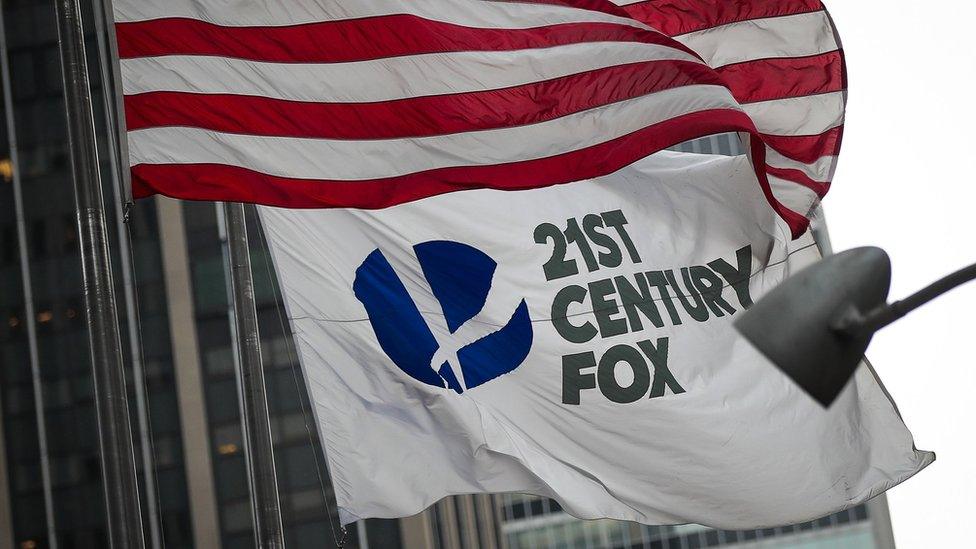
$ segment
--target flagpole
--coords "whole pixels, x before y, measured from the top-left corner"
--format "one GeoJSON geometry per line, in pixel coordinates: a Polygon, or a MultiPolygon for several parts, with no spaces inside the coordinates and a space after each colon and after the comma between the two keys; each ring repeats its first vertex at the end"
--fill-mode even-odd
{"type": "Polygon", "coordinates": [[[145,494],[146,514],[149,530],[149,544],[152,549],[162,549],[161,522],[158,510],[158,503],[146,389],[145,371],[143,363],[141,334],[138,328],[138,318],[133,263],[134,259],[126,225],[131,195],[125,189],[129,188],[126,181],[127,167],[123,167],[119,144],[122,138],[118,123],[120,110],[116,101],[118,95],[113,72],[116,57],[109,36],[114,34],[114,29],[110,24],[110,12],[97,0],[92,3],[104,107],[106,116],[106,126],[109,144],[107,148],[112,177],[112,188],[116,209],[115,226],[119,244],[119,253],[128,340],[130,352],[136,410],[137,428],[145,494]]]}
{"type": "Polygon", "coordinates": [[[12,172],[11,176],[13,189],[19,259],[24,301],[24,320],[26,325],[35,417],[37,425],[38,447],[41,482],[43,491],[44,512],[46,524],[47,545],[52,549],[57,549],[58,543],[54,512],[51,473],[39,356],[32,282],[30,276],[29,254],[28,250],[22,184],[20,173],[19,158],[7,44],[3,11],[4,5],[0,0],[0,71],[2,71],[2,87],[12,172]]]}
{"type": "Polygon", "coordinates": [[[78,219],[84,289],[92,366],[110,548],[115,549],[142,549],[144,545],[141,511],[135,467],[115,296],[93,118],[93,109],[79,0],[57,0],[55,4],[58,23],[58,33],[68,132],[68,142],[78,219]]]}
{"type": "Polygon", "coordinates": [[[284,549],[283,531],[276,478],[269,410],[267,402],[254,290],[243,203],[225,203],[224,207],[230,267],[235,329],[240,359],[238,375],[240,382],[242,406],[243,441],[250,486],[256,545],[258,549],[284,549]]]}

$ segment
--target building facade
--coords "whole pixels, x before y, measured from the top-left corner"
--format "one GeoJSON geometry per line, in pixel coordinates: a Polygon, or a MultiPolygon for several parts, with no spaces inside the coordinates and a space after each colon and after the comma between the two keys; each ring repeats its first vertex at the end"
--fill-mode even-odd
{"type": "Polygon", "coordinates": [[[556,502],[524,495],[503,495],[503,533],[508,548],[632,549],[693,549],[711,547],[798,549],[890,549],[894,547],[886,503],[883,496],[866,505],[862,505],[810,522],[767,529],[737,531],[717,530],[695,525],[651,526],[607,520],[583,521],[575,519],[562,512],[556,502]]]}
{"type": "MultiPolygon", "coordinates": [[[[73,195],[70,177],[54,10],[52,0],[2,0],[5,87],[0,134],[0,549],[97,548],[107,547],[105,517],[73,195]]],[[[147,548],[253,548],[250,504],[242,448],[234,347],[226,279],[226,251],[219,208],[209,203],[182,203],[162,198],[138,202],[124,227],[116,223],[114,172],[108,160],[106,120],[98,78],[98,54],[94,38],[88,43],[97,123],[120,311],[147,548]]],[[[729,543],[768,547],[883,547],[887,516],[882,507],[859,507],[812,523],[757,532],[720,532],[692,526],[649,527],[611,521],[578,521],[563,513],[554,501],[511,495],[451,496],[416,517],[398,520],[367,520],[352,526],[345,536],[345,547],[473,549],[503,547],[703,547],[729,543]],[[816,541],[849,539],[862,545],[809,545],[816,541]]],[[[250,211],[252,256],[287,547],[292,548],[332,548],[342,539],[320,443],[311,424],[308,402],[262,233],[250,211]]],[[[736,154],[737,141],[727,135],[684,145],[682,150],[736,154]]],[[[92,21],[91,2],[82,1],[87,22],[92,21]]]]}

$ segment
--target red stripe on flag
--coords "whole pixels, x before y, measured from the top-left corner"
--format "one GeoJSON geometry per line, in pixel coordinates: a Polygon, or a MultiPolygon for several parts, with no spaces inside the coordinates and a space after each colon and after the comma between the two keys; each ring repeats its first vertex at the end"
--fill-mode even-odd
{"type": "MultiPolygon", "coordinates": [[[[397,177],[368,180],[316,180],[278,177],[243,168],[217,164],[140,164],[132,167],[133,195],[139,198],[158,193],[177,198],[195,200],[238,201],[293,208],[317,208],[340,207],[378,209],[455,191],[486,188],[505,190],[531,189],[596,177],[611,173],[664,148],[704,135],[727,132],[745,131],[755,134],[755,127],[744,112],[726,109],[715,109],[682,115],[594,146],[550,157],[502,164],[440,168],[397,177]]],[[[773,197],[764,173],[760,169],[757,174],[765,195],[774,209],[786,220],[795,236],[802,234],[808,224],[806,218],[786,208],[773,197]]],[[[754,166],[764,166],[765,148],[757,138],[752,147],[754,166]]]]}
{"type": "Polygon", "coordinates": [[[841,51],[834,51],[823,54],[805,57],[777,58],[754,60],[720,67],[717,71],[740,103],[746,103],[803,96],[838,91],[844,88],[844,66],[841,51]]]}
{"type": "Polygon", "coordinates": [[[623,17],[628,17],[627,12],[619,6],[608,0],[495,0],[498,1],[514,1],[524,3],[544,4],[569,7],[600,12],[623,17]]]}
{"type": "Polygon", "coordinates": [[[766,165],[766,174],[801,185],[812,190],[821,198],[825,196],[830,186],[830,182],[823,182],[817,181],[811,178],[805,173],[796,169],[775,167],[766,165]]]}
{"type": "Polygon", "coordinates": [[[415,97],[392,101],[369,103],[310,103],[241,95],[152,92],[124,97],[128,130],[165,126],[197,127],[222,132],[269,136],[344,139],[386,139],[430,136],[532,124],[673,88],[697,84],[723,85],[712,70],[698,63],[679,61],[655,61],[616,66],[510,88],[446,95],[415,97]]]}
{"type": "Polygon", "coordinates": [[[510,51],[591,42],[636,42],[670,47],[698,56],[684,45],[659,33],[623,24],[599,22],[568,23],[525,29],[474,28],[403,14],[358,19],[320,22],[288,26],[239,27],[223,26],[195,19],[171,18],[116,24],[119,53],[121,59],[173,55],[210,55],[268,62],[331,63],[358,61],[419,54],[465,51],[510,51]]]}
{"type": "Polygon", "coordinates": [[[809,164],[824,156],[834,156],[839,154],[841,146],[843,131],[843,126],[838,126],[818,135],[804,136],[784,136],[763,134],[762,138],[767,145],[785,157],[804,163],[809,164]]]}
{"type": "Polygon", "coordinates": [[[713,0],[650,0],[623,6],[630,16],[655,28],[670,36],[675,36],[740,21],[813,12],[824,9],[820,0],[739,0],[735,1],[713,0]]]}

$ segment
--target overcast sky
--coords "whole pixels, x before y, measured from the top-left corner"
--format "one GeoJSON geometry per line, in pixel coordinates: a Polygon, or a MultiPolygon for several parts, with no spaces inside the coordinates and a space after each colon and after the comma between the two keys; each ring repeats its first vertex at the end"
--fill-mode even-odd
{"type": "MultiPolygon", "coordinates": [[[[976,49],[973,22],[976,18],[976,3],[969,1],[826,1],[840,33],[847,56],[850,90],[843,150],[832,188],[824,203],[835,251],[861,245],[879,245],[889,252],[893,265],[892,299],[900,298],[952,271],[976,261],[976,176],[970,164],[976,159],[976,49]]],[[[965,546],[976,537],[976,282],[943,297],[878,334],[867,353],[896,402],[920,449],[936,451],[937,459],[932,466],[889,493],[896,542],[900,548],[965,546]]]]}

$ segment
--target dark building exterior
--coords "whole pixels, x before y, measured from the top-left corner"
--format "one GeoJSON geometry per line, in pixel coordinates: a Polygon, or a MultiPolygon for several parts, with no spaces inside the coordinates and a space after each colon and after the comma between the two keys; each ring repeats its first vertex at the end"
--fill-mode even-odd
{"type": "MultiPolygon", "coordinates": [[[[101,548],[108,546],[74,207],[66,147],[66,131],[53,3],[49,0],[3,0],[2,6],[9,95],[3,100],[0,130],[0,549],[101,548]],[[15,201],[15,184],[22,188],[22,205],[15,201]]],[[[251,514],[242,448],[234,349],[227,295],[225,251],[219,210],[212,203],[182,203],[160,198],[138,202],[125,226],[116,232],[117,211],[110,211],[111,238],[130,391],[131,412],[148,548],[253,548],[251,514]]],[[[693,527],[654,528],[609,521],[580,522],[563,514],[555,503],[530,497],[485,495],[449,497],[419,516],[398,520],[370,520],[350,527],[346,547],[476,548],[519,547],[697,547],[732,541],[731,535],[693,527]]],[[[287,547],[292,548],[330,548],[340,536],[327,474],[309,414],[309,406],[263,238],[251,216],[252,255],[287,547]]],[[[861,507],[811,525],[734,535],[737,542],[778,539],[852,524],[871,533],[872,544],[849,547],[885,547],[886,512],[861,507]]],[[[97,76],[97,54],[94,38],[88,43],[107,205],[117,204],[106,148],[106,118],[97,76]]],[[[736,154],[735,140],[719,137],[686,146],[688,151],[736,154]]]]}
{"type": "MultiPolygon", "coordinates": [[[[103,547],[107,545],[102,486],[73,197],[66,146],[66,130],[53,2],[49,0],[2,1],[10,96],[4,103],[0,139],[0,436],[0,548],[103,547]],[[24,191],[22,208],[14,202],[14,183],[24,191]],[[18,220],[22,221],[27,247],[18,246],[18,220]],[[33,312],[28,314],[24,295],[32,293],[33,312]],[[26,264],[29,287],[24,284],[20,269],[26,264]]],[[[139,201],[122,232],[110,231],[127,367],[138,363],[143,375],[128,371],[132,420],[148,547],[253,547],[250,506],[243,457],[223,247],[216,205],[158,200],[139,201]],[[126,259],[132,262],[132,280],[127,289],[121,273],[126,259]],[[142,416],[136,401],[145,402],[142,416]]],[[[326,500],[332,497],[320,450],[309,423],[307,400],[260,232],[251,219],[254,272],[287,546],[326,548],[343,536],[326,500]]],[[[496,507],[492,497],[460,497],[406,521],[369,521],[349,531],[346,546],[398,547],[402,545],[496,546],[496,507]]],[[[107,206],[118,203],[108,162],[105,112],[99,85],[97,48],[91,28],[88,51],[107,206]]],[[[92,20],[90,2],[82,1],[88,25],[92,20]]],[[[112,229],[117,211],[110,211],[112,229]]]]}

